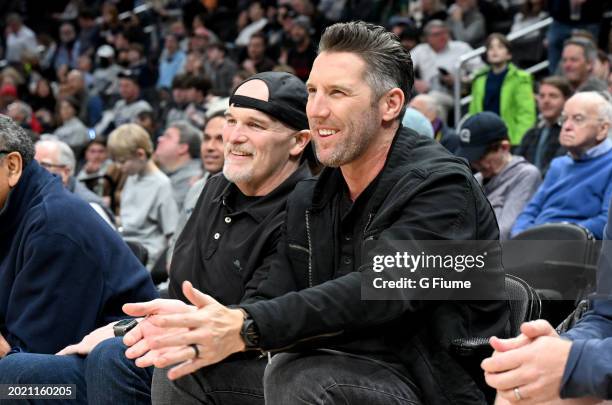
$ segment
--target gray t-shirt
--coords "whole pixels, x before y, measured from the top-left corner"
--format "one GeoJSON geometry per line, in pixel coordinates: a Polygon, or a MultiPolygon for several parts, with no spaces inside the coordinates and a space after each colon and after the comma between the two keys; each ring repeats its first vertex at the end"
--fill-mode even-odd
{"type": "MultiPolygon", "coordinates": [[[[512,156],[511,160],[503,170],[483,185],[484,191],[494,210],[500,229],[500,239],[505,240],[509,238],[512,227],[514,223],[526,204],[537,190],[541,182],[541,175],[538,169],[520,156],[512,156]]],[[[479,183],[483,183],[482,177],[479,172],[476,177],[479,183]]]]}
{"type": "Polygon", "coordinates": [[[133,175],[128,177],[121,195],[120,219],[123,229],[122,233],[125,240],[140,242],[147,250],[149,255],[147,268],[151,269],[160,255],[166,247],[168,238],[174,233],[178,219],[179,212],[173,196],[172,187],[169,178],[158,169],[153,172],[143,175],[133,175]]]}
{"type": "Polygon", "coordinates": [[[195,178],[199,178],[202,174],[202,165],[200,159],[193,159],[172,173],[167,173],[172,185],[175,200],[177,203],[179,210],[181,210],[186,196],[195,178]]]}

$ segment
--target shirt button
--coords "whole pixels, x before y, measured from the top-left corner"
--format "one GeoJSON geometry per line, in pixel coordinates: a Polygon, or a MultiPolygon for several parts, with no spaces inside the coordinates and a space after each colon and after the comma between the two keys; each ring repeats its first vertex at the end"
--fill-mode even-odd
{"type": "Polygon", "coordinates": [[[215,240],[218,240],[220,237],[220,233],[215,233],[214,236],[213,236],[215,240]]]}
{"type": "Polygon", "coordinates": [[[343,260],[345,262],[343,263],[347,265],[351,264],[352,261],[350,257],[346,256],[345,256],[343,260]]]}
{"type": "Polygon", "coordinates": [[[232,221],[230,217],[225,217],[225,223],[229,224],[232,221]]]}

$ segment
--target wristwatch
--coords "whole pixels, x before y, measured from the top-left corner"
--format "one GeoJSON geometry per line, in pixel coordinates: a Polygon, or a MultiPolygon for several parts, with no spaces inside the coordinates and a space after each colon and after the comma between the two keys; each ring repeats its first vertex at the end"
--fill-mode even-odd
{"type": "Polygon", "coordinates": [[[245,344],[247,350],[259,348],[259,331],[254,321],[251,317],[247,312],[243,310],[244,316],[243,323],[241,329],[240,334],[245,344]]]}
{"type": "Polygon", "coordinates": [[[115,337],[119,337],[123,336],[132,329],[139,323],[136,319],[125,319],[118,322],[114,325],[113,326],[114,335],[115,337]]]}

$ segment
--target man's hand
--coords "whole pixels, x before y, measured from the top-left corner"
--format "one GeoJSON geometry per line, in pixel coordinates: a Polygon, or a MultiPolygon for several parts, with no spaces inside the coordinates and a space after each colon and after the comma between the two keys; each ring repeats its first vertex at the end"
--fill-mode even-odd
{"type": "Polygon", "coordinates": [[[559,337],[547,321],[538,320],[521,325],[521,335],[512,339],[502,339],[492,338],[491,343],[496,351],[493,356],[482,361],[482,367],[485,372],[485,381],[492,387],[497,389],[498,403],[513,403],[518,402],[513,389],[518,388],[521,397],[520,404],[531,404],[558,399],[563,374],[572,343],[559,337]]]}
{"type": "Polygon", "coordinates": [[[167,334],[149,339],[151,349],[159,350],[151,360],[156,367],[161,368],[180,363],[168,372],[168,378],[173,380],[193,372],[200,368],[219,362],[234,353],[245,350],[245,345],[240,335],[240,331],[243,323],[243,312],[239,309],[230,309],[222,305],[212,298],[196,289],[186,280],[183,284],[183,292],[189,301],[198,307],[197,311],[185,314],[165,315],[156,315],[149,318],[150,323],[160,328],[183,328],[183,332],[176,334],[167,334]],[[197,345],[199,354],[196,359],[196,350],[190,345],[197,345]]]}
{"type": "Polygon", "coordinates": [[[129,347],[126,351],[126,356],[131,359],[138,359],[135,364],[140,367],[147,367],[153,363],[143,361],[143,358],[151,349],[149,341],[152,337],[170,333],[177,333],[181,330],[160,328],[150,323],[150,316],[160,314],[182,314],[196,310],[196,307],[188,305],[179,300],[163,299],[155,299],[155,300],[143,303],[133,303],[124,305],[123,310],[126,314],[137,317],[148,316],[124,336],[123,341],[129,347]]]}
{"type": "Polygon", "coordinates": [[[9,344],[4,337],[0,333],[0,358],[2,358],[6,356],[11,350],[11,348],[9,344]]]}
{"type": "Polygon", "coordinates": [[[57,353],[57,355],[70,355],[72,354],[87,355],[101,342],[114,336],[113,326],[118,322],[113,322],[91,332],[82,339],[79,343],[72,345],[66,347],[57,353]]]}

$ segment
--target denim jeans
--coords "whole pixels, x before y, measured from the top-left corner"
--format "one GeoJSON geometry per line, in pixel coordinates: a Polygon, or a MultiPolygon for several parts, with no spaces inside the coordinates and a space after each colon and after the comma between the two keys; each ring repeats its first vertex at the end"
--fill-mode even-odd
{"type": "MultiPolygon", "coordinates": [[[[27,384],[75,384],[77,400],[67,400],[63,403],[68,405],[87,404],[108,404],[117,405],[150,404],[150,388],[153,369],[149,368],[143,369],[136,366],[133,360],[127,359],[124,354],[126,347],[122,342],[121,338],[113,338],[104,341],[97,345],[87,357],[83,357],[75,355],[65,356],[19,353],[8,356],[0,361],[0,384],[14,383],[27,384]]],[[[48,404],[49,400],[30,400],[29,404],[48,404]]]]}
{"type": "Polygon", "coordinates": [[[233,405],[262,404],[271,405],[300,404],[386,404],[409,405],[420,404],[416,388],[406,377],[405,373],[382,362],[359,356],[322,350],[301,353],[286,353],[275,355],[272,359],[272,363],[266,367],[266,359],[230,359],[213,366],[204,368],[192,374],[172,382],[167,379],[165,370],[155,370],[152,388],[153,405],[172,404],[214,404],[233,405]]]}

